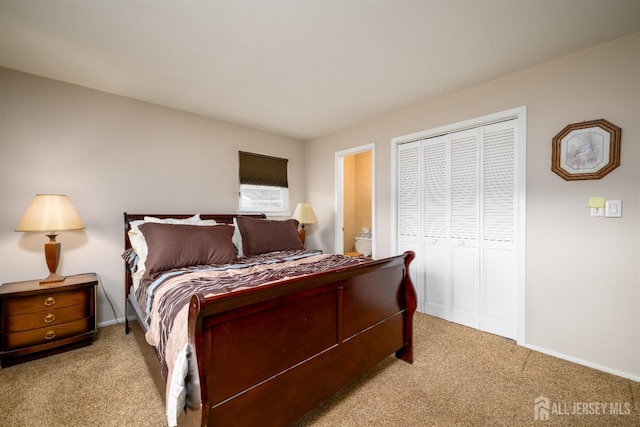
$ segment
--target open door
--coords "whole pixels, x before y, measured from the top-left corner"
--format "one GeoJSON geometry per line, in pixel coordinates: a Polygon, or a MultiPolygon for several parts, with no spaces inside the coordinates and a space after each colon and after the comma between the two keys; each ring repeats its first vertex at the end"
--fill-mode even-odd
{"type": "Polygon", "coordinates": [[[366,145],[347,150],[336,152],[336,212],[335,253],[360,254],[375,257],[375,181],[375,144],[366,145]],[[358,238],[358,243],[360,251],[356,250],[356,238],[358,238]]]}

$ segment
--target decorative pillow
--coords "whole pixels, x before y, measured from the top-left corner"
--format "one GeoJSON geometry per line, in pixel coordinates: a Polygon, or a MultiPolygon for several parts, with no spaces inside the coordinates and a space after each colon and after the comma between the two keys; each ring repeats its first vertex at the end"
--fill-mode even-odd
{"type": "Polygon", "coordinates": [[[248,256],[277,251],[288,250],[305,249],[298,232],[298,221],[294,219],[282,220],[271,220],[246,217],[237,217],[236,221],[242,238],[242,247],[244,255],[248,256]]]}
{"type": "Polygon", "coordinates": [[[148,247],[148,253],[146,261],[146,274],[195,265],[222,264],[230,263],[236,260],[236,253],[231,239],[234,231],[233,226],[223,225],[218,225],[210,227],[206,227],[183,224],[170,224],[149,222],[142,224],[138,227],[144,236],[148,247]]]}
{"type": "Polygon", "coordinates": [[[187,224],[207,226],[216,225],[216,220],[200,220],[200,214],[197,214],[191,217],[183,219],[173,218],[162,218],[164,219],[149,216],[145,216],[143,220],[138,220],[130,222],[130,229],[128,232],[129,239],[131,246],[138,256],[137,265],[137,271],[144,271],[148,250],[144,235],[137,229],[140,225],[148,222],[174,224],[187,224]]]}

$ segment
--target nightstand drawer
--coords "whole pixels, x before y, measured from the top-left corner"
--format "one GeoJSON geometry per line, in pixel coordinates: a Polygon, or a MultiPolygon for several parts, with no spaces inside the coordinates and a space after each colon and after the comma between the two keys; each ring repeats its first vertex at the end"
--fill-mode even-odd
{"type": "Polygon", "coordinates": [[[85,289],[78,289],[78,290],[44,293],[33,296],[14,298],[8,298],[5,302],[5,315],[9,316],[42,311],[86,303],[88,299],[88,291],[85,289]]]}
{"type": "Polygon", "coordinates": [[[56,341],[65,338],[74,336],[92,330],[90,323],[90,318],[84,318],[82,319],[49,327],[41,328],[27,331],[7,334],[5,337],[6,350],[12,350],[56,341]]]}
{"type": "Polygon", "coordinates": [[[83,301],[81,304],[55,309],[49,309],[37,312],[15,315],[10,315],[6,317],[5,332],[10,333],[23,331],[40,328],[49,327],[75,320],[81,319],[89,315],[89,305],[87,301],[83,301]]]}

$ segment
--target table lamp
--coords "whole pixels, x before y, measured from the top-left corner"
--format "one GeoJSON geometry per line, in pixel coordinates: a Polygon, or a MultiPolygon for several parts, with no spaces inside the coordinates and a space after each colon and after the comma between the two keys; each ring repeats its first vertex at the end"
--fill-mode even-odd
{"type": "Polygon", "coordinates": [[[50,240],[45,243],[45,254],[46,262],[50,272],[49,276],[39,282],[41,284],[46,284],[64,281],[64,277],[60,276],[56,273],[60,257],[60,243],[55,240],[57,231],[84,229],[85,227],[77,212],[66,195],[52,194],[37,194],[31,203],[14,231],[27,232],[42,231],[49,232],[48,236],[50,240]]]}
{"type": "Polygon", "coordinates": [[[297,220],[301,225],[300,236],[301,240],[304,246],[305,241],[306,233],[304,228],[305,224],[313,224],[317,223],[317,220],[312,209],[311,205],[308,203],[298,203],[293,213],[292,218],[297,220]]]}

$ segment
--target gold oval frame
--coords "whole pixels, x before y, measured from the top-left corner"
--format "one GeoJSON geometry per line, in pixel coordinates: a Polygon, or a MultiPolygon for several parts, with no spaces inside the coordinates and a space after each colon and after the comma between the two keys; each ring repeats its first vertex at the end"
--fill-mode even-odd
{"type": "Polygon", "coordinates": [[[551,170],[567,181],[600,179],[619,166],[620,162],[621,128],[603,119],[569,124],[552,139],[552,159],[551,170]],[[587,133],[590,140],[594,140],[594,134],[601,136],[608,135],[608,141],[601,141],[603,150],[599,153],[593,150],[589,153],[584,153],[591,148],[591,141],[584,145],[584,137],[587,133]],[[581,139],[580,150],[576,149],[571,150],[569,146],[574,138],[581,139]],[[578,163],[575,158],[579,157],[584,158],[586,154],[589,158],[578,163]],[[589,164],[593,163],[593,167],[589,168],[583,167],[585,162],[589,164]]]}

